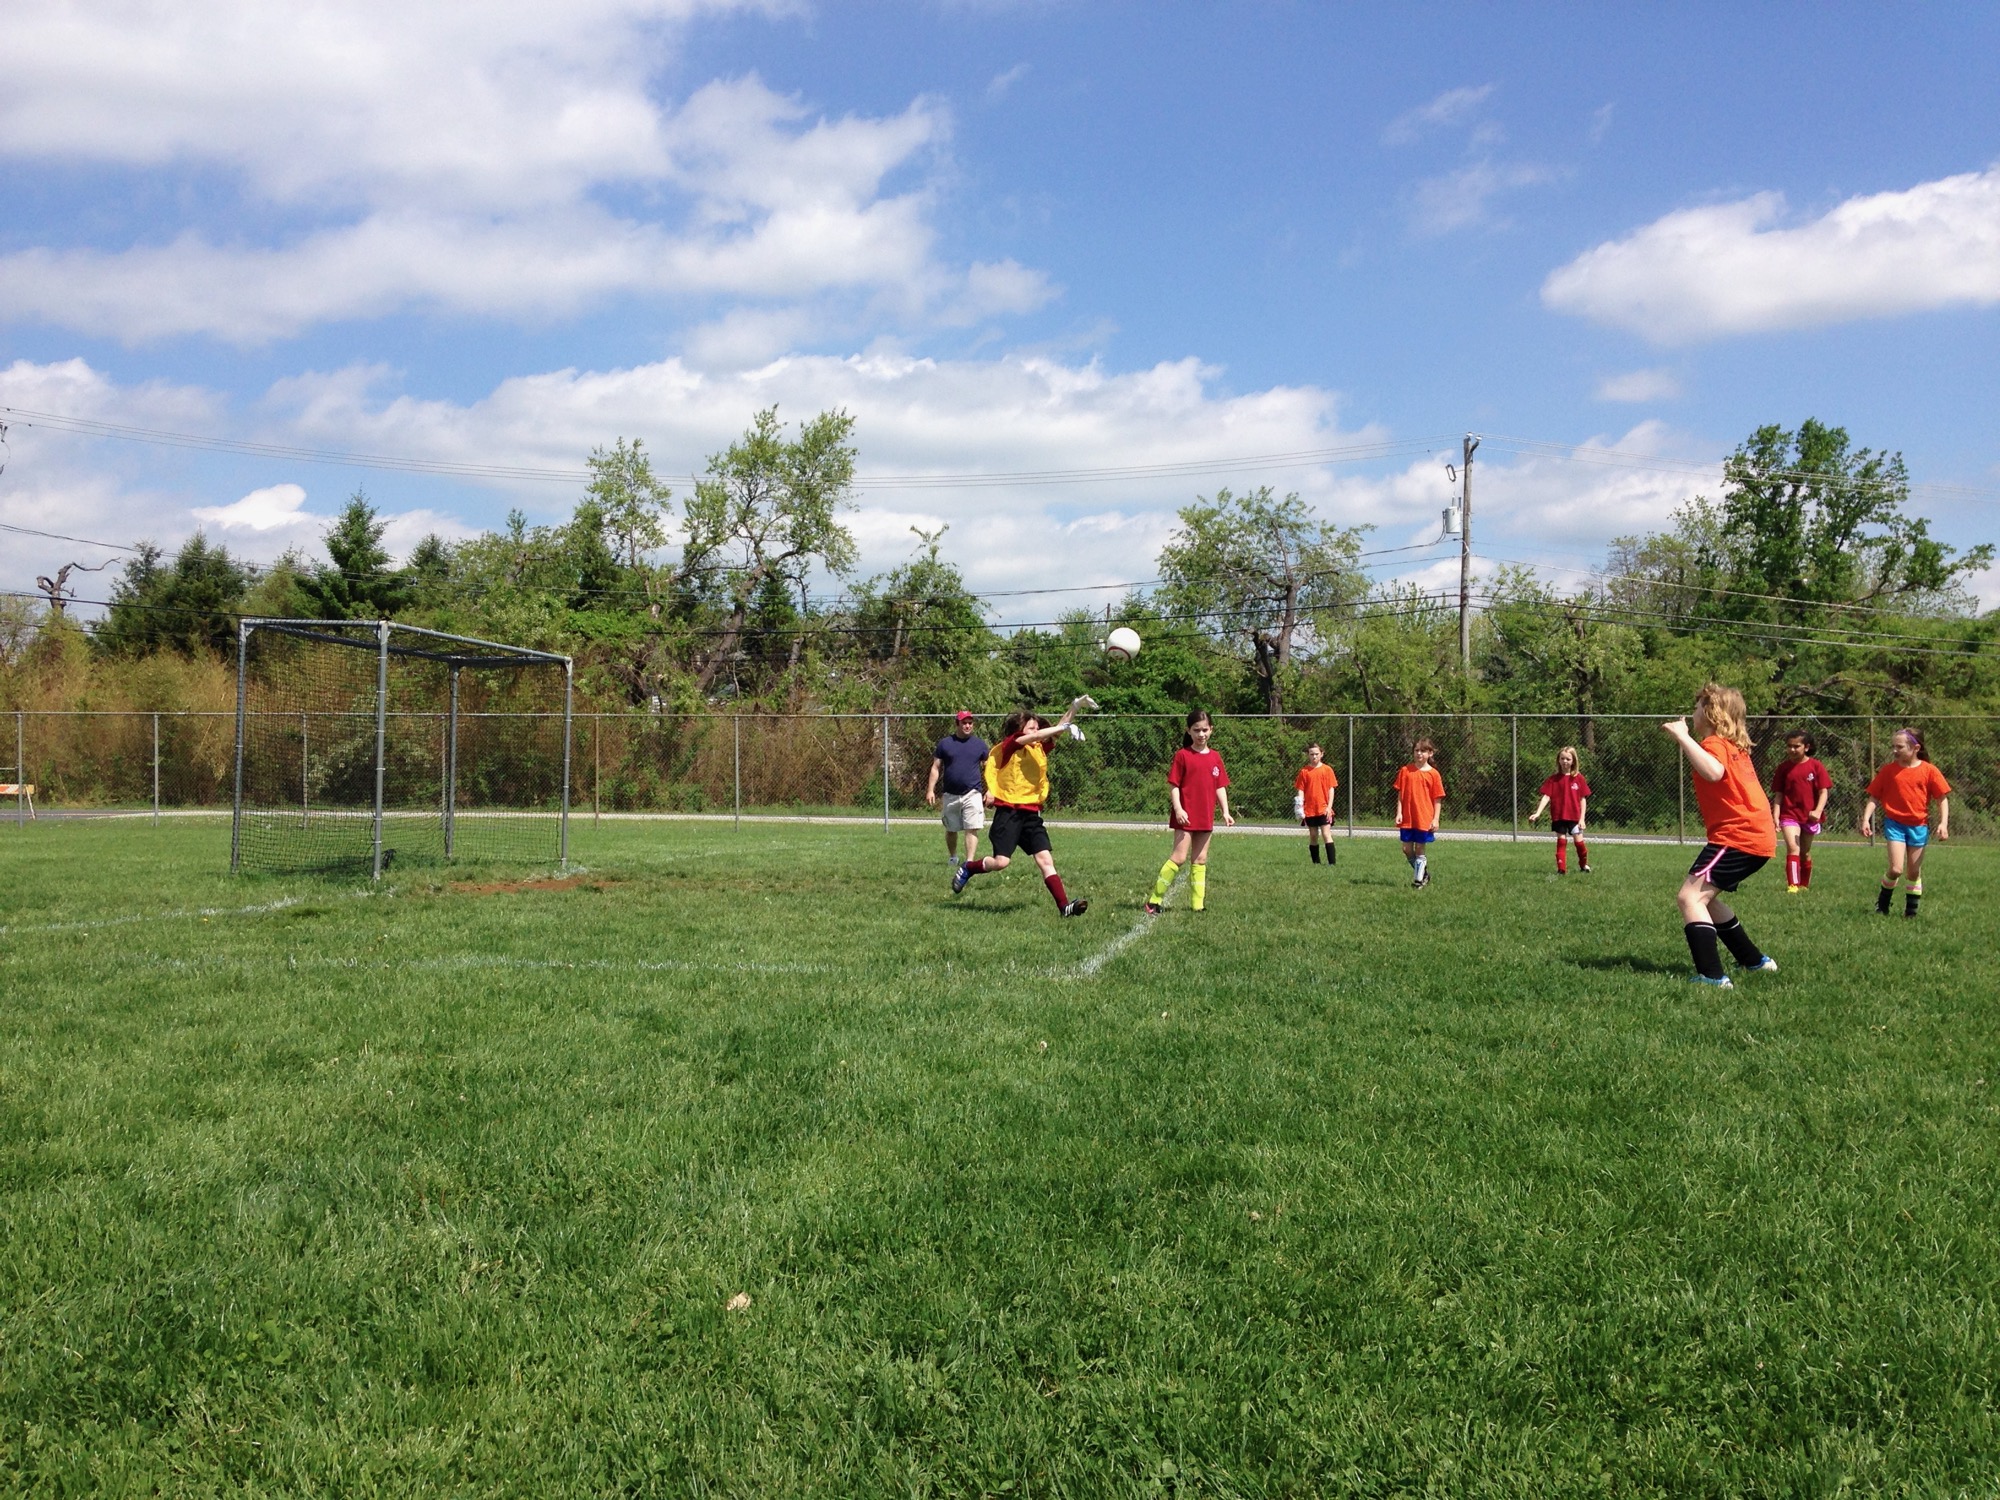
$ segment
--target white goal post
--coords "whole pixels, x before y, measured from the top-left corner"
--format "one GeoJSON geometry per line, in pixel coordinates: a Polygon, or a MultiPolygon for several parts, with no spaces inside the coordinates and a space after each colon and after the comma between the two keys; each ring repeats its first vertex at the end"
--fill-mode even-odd
{"type": "Polygon", "coordinates": [[[467,858],[567,865],[574,668],[570,657],[387,621],[335,621],[248,617],[239,622],[231,870],[365,870],[378,881],[393,862],[451,862],[467,858]]]}

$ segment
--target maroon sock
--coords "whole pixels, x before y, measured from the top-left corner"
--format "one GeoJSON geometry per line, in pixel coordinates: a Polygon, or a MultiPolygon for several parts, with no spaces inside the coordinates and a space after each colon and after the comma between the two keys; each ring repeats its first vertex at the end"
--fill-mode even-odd
{"type": "Polygon", "coordinates": [[[983,857],[978,859],[965,861],[963,867],[968,875],[974,875],[986,872],[986,861],[983,857]]]}
{"type": "Polygon", "coordinates": [[[1068,904],[1068,900],[1063,883],[1059,875],[1050,872],[1045,878],[1045,883],[1060,910],[1068,904]]]}
{"type": "Polygon", "coordinates": [[[1812,862],[1809,856],[1801,856],[1802,873],[1801,885],[1809,886],[1812,872],[1812,862]]]}
{"type": "Polygon", "coordinates": [[[1588,857],[1586,845],[1581,837],[1576,837],[1575,844],[1580,865],[1587,865],[1588,857]]]}
{"type": "Polygon", "coordinates": [[[1567,867],[1566,840],[1564,836],[1557,835],[1556,840],[1555,855],[1556,867],[1559,873],[1566,872],[1567,867]]]}

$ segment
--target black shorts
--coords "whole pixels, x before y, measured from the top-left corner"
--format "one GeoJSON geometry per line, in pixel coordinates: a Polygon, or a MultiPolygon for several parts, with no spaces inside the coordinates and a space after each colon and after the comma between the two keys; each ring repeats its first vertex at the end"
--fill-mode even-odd
{"type": "Polygon", "coordinates": [[[1573,835],[1577,828],[1577,820],[1571,819],[1558,819],[1552,820],[1551,827],[1553,832],[1558,835],[1573,835]]]}
{"type": "Polygon", "coordinates": [[[1734,892],[1742,881],[1754,874],[1768,862],[1769,856],[1760,856],[1712,844],[1705,844],[1688,873],[1692,876],[1698,875],[1722,891],[1734,892]]]}
{"type": "Polygon", "coordinates": [[[997,804],[993,811],[988,840],[990,854],[1010,858],[1017,849],[1030,855],[1050,852],[1051,844],[1039,810],[997,804]]]}
{"type": "Polygon", "coordinates": [[[1331,826],[1331,814],[1321,814],[1302,818],[1302,826],[1309,828],[1325,828],[1331,826]]]}

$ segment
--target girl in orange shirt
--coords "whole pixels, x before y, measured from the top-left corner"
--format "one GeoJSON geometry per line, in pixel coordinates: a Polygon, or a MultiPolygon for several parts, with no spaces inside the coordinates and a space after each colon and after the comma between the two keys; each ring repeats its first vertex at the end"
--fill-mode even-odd
{"type": "Polygon", "coordinates": [[[1763,866],[1774,855],[1776,842],[1770,806],[1751,760],[1744,699],[1737,690],[1710,682],[1698,692],[1692,718],[1666,723],[1662,729],[1677,741],[1689,763],[1707,840],[1679,890],[1678,902],[1684,921],[1684,933],[1696,968],[1695,983],[1732,989],[1719,957],[1718,944],[1726,946],[1738,965],[1747,971],[1773,972],[1779,966],[1750,940],[1734,910],[1719,898],[1763,866]]]}
{"type": "Polygon", "coordinates": [[[1948,840],[1950,785],[1929,759],[1918,730],[1906,727],[1892,735],[1893,760],[1881,767],[1866,789],[1867,800],[1861,818],[1861,834],[1872,839],[1872,821],[1879,806],[1883,816],[1888,868],[1878,893],[1877,911],[1885,916],[1889,913],[1897,880],[1907,872],[1905,917],[1915,918],[1922,895],[1921,865],[1931,833],[1929,814],[1932,799],[1937,802],[1936,838],[1948,840]]]}

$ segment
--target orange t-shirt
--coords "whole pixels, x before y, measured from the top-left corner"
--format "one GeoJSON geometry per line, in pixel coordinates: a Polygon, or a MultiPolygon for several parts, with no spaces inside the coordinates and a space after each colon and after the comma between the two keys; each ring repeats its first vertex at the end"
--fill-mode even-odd
{"type": "Polygon", "coordinates": [[[1420,768],[1414,765],[1406,765],[1398,771],[1394,786],[1402,808],[1399,827],[1423,831],[1432,830],[1437,822],[1438,804],[1445,796],[1445,789],[1440,774],[1434,766],[1420,768]]]}
{"type": "Polygon", "coordinates": [[[1318,767],[1308,766],[1301,769],[1295,778],[1295,789],[1304,793],[1304,817],[1328,816],[1332,808],[1332,795],[1339,783],[1331,766],[1322,762],[1318,767]]]}
{"type": "Polygon", "coordinates": [[[1711,735],[1701,741],[1701,748],[1721,762],[1725,770],[1721,779],[1711,782],[1696,774],[1692,779],[1708,843],[1756,856],[1771,857],[1776,847],[1771,808],[1749,754],[1721,735],[1711,735]]]}
{"type": "Polygon", "coordinates": [[[1922,760],[1907,768],[1892,760],[1881,768],[1866,787],[1866,795],[1876,801],[1885,815],[1896,822],[1912,826],[1926,824],[1929,819],[1929,804],[1934,799],[1942,799],[1950,794],[1951,786],[1933,763],[1922,760]]]}

